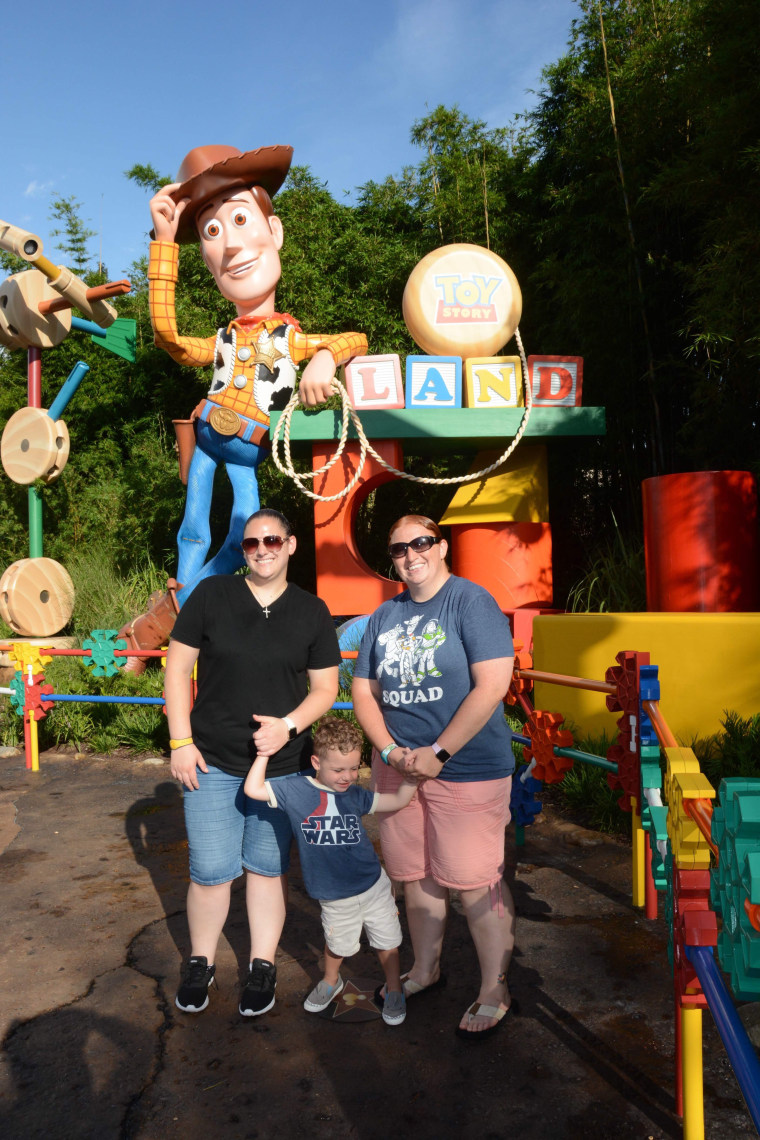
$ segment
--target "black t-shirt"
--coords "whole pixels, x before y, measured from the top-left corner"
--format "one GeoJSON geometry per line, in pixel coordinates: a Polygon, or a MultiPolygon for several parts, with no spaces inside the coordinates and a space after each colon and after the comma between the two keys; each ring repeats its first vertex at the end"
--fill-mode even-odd
{"type": "MultiPolygon", "coordinates": [[[[198,696],[191,713],[192,737],[207,763],[232,774],[245,776],[257,752],[252,740],[254,712],[274,716],[287,716],[308,694],[307,671],[339,666],[341,659],[336,632],[325,602],[292,583],[270,607],[267,618],[242,576],[217,576],[203,579],[183,605],[173,629],[172,639],[198,649],[198,696]]],[[[310,767],[311,735],[306,730],[270,758],[268,776],[289,774],[310,767]]]]}

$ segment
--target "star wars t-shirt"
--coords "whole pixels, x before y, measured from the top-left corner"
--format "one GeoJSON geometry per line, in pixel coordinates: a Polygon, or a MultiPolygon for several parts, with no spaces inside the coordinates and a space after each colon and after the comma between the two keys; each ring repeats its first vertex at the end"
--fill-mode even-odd
{"type": "Polygon", "coordinates": [[[307,892],[311,897],[320,900],[331,900],[351,897],[370,889],[380,877],[381,866],[373,846],[362,825],[361,816],[373,812],[377,794],[355,784],[344,792],[331,791],[303,772],[267,781],[270,806],[284,810],[288,816],[298,844],[301,868],[307,892]]]}
{"type": "MultiPolygon", "coordinates": [[[[484,588],[452,574],[432,599],[416,603],[406,591],[380,606],[369,619],[355,666],[355,676],[377,680],[381,687],[382,714],[390,734],[397,743],[410,747],[430,746],[448,725],[473,685],[469,665],[515,655],[509,624],[493,598],[484,588]]],[[[471,782],[505,777],[513,772],[515,763],[511,747],[511,732],[499,705],[484,727],[446,763],[438,778],[454,782],[471,782]]]]}

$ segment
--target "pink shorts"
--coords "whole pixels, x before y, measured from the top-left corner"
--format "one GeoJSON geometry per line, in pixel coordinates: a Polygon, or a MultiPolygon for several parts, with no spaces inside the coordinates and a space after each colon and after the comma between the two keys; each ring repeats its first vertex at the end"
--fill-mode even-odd
{"type": "MultiPolygon", "coordinates": [[[[486,781],[463,783],[432,779],[421,784],[409,805],[394,813],[377,813],[383,857],[389,876],[396,881],[413,881],[431,877],[441,886],[467,890],[490,886],[502,878],[504,867],[505,829],[510,819],[509,804],[512,780],[512,776],[486,781]]],[[[373,786],[379,793],[395,791],[402,779],[395,769],[382,763],[375,752],[373,756],[373,786]]]]}

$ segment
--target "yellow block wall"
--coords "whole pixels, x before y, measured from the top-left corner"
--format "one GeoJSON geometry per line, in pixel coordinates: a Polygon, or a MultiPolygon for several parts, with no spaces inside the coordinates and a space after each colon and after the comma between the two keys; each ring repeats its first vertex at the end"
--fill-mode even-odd
{"type": "MultiPolygon", "coordinates": [[[[687,613],[641,613],[633,614],[574,614],[537,617],[533,624],[535,669],[604,681],[606,669],[616,664],[616,653],[628,650],[650,653],[650,663],[659,667],[660,708],[673,732],[682,744],[689,745],[694,737],[720,732],[724,710],[733,709],[746,718],[760,711],[760,613],[707,614],[687,613]]],[[[586,733],[615,735],[617,714],[607,712],[604,695],[542,683],[535,686],[535,707],[560,712],[586,733]]]]}

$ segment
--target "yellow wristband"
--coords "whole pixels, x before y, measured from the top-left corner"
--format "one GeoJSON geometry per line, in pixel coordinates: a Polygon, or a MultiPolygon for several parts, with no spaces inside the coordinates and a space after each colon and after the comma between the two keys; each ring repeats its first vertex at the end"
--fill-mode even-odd
{"type": "Polygon", "coordinates": [[[193,738],[191,737],[180,739],[170,739],[169,743],[171,751],[177,749],[193,743],[193,738]]]}

